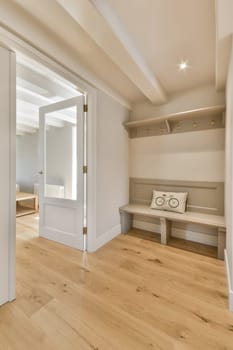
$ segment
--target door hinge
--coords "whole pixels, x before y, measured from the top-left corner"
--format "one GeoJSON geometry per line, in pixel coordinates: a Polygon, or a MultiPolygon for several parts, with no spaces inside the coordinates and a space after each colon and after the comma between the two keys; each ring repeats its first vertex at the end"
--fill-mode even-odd
{"type": "Polygon", "coordinates": [[[88,168],[87,166],[83,166],[83,173],[86,174],[87,174],[88,168]]]}
{"type": "Polygon", "coordinates": [[[88,112],[88,104],[84,104],[83,106],[83,110],[84,112],[88,112]]]}
{"type": "Polygon", "coordinates": [[[83,227],[83,235],[87,235],[87,227],[83,227]]]}

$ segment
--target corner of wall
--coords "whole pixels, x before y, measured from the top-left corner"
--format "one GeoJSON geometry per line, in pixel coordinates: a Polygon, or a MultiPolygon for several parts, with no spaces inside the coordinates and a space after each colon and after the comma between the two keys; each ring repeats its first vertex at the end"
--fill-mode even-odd
{"type": "Polygon", "coordinates": [[[228,291],[228,298],[229,310],[233,312],[233,295],[232,282],[230,272],[228,256],[227,251],[225,248],[224,254],[224,258],[226,270],[227,279],[228,291]]]}
{"type": "Polygon", "coordinates": [[[119,224],[113,227],[109,230],[101,235],[102,236],[97,237],[95,243],[90,247],[89,247],[88,251],[90,252],[94,252],[103,246],[108,243],[113,239],[119,235],[120,235],[121,231],[121,225],[119,224]]]}

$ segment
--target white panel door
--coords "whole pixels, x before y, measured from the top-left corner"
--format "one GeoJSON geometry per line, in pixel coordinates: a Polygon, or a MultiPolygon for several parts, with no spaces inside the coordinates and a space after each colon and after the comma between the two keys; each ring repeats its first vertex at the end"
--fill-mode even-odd
{"type": "Polygon", "coordinates": [[[39,225],[39,235],[46,238],[59,242],[78,249],[83,249],[84,186],[83,176],[84,144],[84,123],[83,110],[84,96],[79,96],[73,98],[41,107],[39,111],[40,119],[40,165],[39,178],[40,176],[39,203],[40,218],[39,225]]]}
{"type": "Polygon", "coordinates": [[[6,48],[0,46],[0,132],[0,138],[1,142],[0,153],[0,162],[1,166],[0,179],[0,261],[0,305],[15,298],[15,209],[16,205],[15,180],[15,141],[16,137],[15,128],[16,119],[15,112],[15,107],[16,101],[15,94],[16,86],[15,69],[16,65],[15,60],[15,54],[6,48]]]}

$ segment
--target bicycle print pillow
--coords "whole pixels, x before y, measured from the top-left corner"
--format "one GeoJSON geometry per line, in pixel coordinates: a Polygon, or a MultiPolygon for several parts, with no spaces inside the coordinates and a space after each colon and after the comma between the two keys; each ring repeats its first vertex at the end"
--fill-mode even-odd
{"type": "Polygon", "coordinates": [[[180,213],[184,213],[186,209],[186,204],[188,192],[165,192],[154,190],[151,204],[151,208],[153,209],[171,211],[180,213]]]}

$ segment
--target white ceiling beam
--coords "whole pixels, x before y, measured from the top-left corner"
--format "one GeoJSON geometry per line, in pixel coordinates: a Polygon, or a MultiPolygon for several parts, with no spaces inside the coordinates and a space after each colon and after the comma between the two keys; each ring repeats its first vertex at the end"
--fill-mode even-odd
{"type": "MultiPolygon", "coordinates": [[[[27,124],[34,123],[39,123],[39,118],[38,111],[36,117],[29,113],[27,113],[17,112],[17,121],[20,120],[27,122],[29,123],[27,124]]],[[[49,126],[59,127],[63,127],[65,126],[65,122],[60,119],[58,119],[54,117],[49,117],[46,122],[49,126]]]]}
{"type": "MultiPolygon", "coordinates": [[[[40,74],[36,71],[26,66],[21,63],[17,63],[17,85],[24,86],[22,87],[28,88],[34,92],[38,93],[43,96],[48,98],[56,96],[62,97],[64,99],[72,97],[76,95],[76,92],[71,93],[70,89],[68,89],[60,84],[53,82],[50,77],[40,74]],[[43,87],[42,89],[39,87],[43,87]]],[[[77,95],[79,94],[77,91],[77,95]]]]}
{"type": "Polygon", "coordinates": [[[152,103],[162,103],[166,101],[166,96],[157,78],[145,62],[144,58],[136,47],[119,18],[114,13],[107,2],[102,0],[56,0],[64,9],[87,33],[95,42],[111,59],[138,88],[152,103]]]}
{"type": "Polygon", "coordinates": [[[16,129],[19,131],[27,133],[34,133],[38,130],[36,128],[29,126],[24,125],[20,123],[17,123],[17,125],[16,129]]]}
{"type": "Polygon", "coordinates": [[[55,101],[50,98],[45,97],[22,86],[20,85],[18,83],[16,88],[17,90],[17,98],[20,100],[22,100],[33,104],[39,107],[45,105],[50,104],[48,103],[52,103],[55,101]]]}
{"type": "Polygon", "coordinates": [[[16,106],[17,112],[21,113],[30,114],[36,117],[38,115],[38,111],[39,107],[32,103],[23,100],[18,98],[18,96],[17,95],[16,102],[16,106]]]}
{"type": "MultiPolygon", "coordinates": [[[[75,124],[76,120],[75,112],[69,109],[68,111],[68,109],[64,112],[54,112],[47,116],[46,121],[47,123],[52,125],[51,123],[58,121],[67,122],[74,124],[75,124]]],[[[35,105],[31,103],[18,99],[17,100],[17,115],[24,114],[22,115],[34,117],[34,119],[39,118],[39,108],[35,105]]],[[[63,126],[65,125],[61,125],[59,126],[63,126]]]]}
{"type": "MultiPolygon", "coordinates": [[[[34,105],[39,108],[39,107],[54,103],[58,101],[58,100],[52,97],[46,97],[38,93],[33,91],[30,89],[24,87],[18,82],[16,87],[17,91],[17,99],[20,100],[30,103],[34,105]]],[[[70,115],[73,115],[71,111],[70,115]]],[[[60,100],[62,100],[62,98],[59,99],[60,100]]]]}
{"type": "MultiPolygon", "coordinates": [[[[17,97],[18,103],[17,105],[18,109],[18,113],[22,112],[26,110],[27,114],[29,110],[33,114],[38,118],[38,108],[42,106],[54,103],[55,101],[50,98],[45,97],[33,92],[18,85],[17,86],[17,97]]],[[[56,118],[51,117],[52,125],[57,126],[60,127],[64,126],[64,123],[62,122],[60,116],[58,121],[56,121],[56,118]]],[[[75,111],[70,109],[66,109],[65,114],[72,118],[71,121],[75,120],[75,111]]],[[[62,115],[65,113],[61,113],[62,115]]]]}
{"type": "MultiPolygon", "coordinates": [[[[38,116],[39,106],[38,106],[31,102],[29,102],[20,98],[19,97],[17,93],[17,112],[21,113],[30,114],[30,113],[33,115],[38,116]]],[[[66,108],[66,109],[52,113],[51,117],[55,117],[59,119],[73,123],[75,120],[76,116],[75,109],[71,108],[66,108]]]]}
{"type": "Polygon", "coordinates": [[[17,130],[16,131],[16,136],[23,136],[26,134],[24,132],[17,130]]]}
{"type": "Polygon", "coordinates": [[[70,95],[76,95],[78,96],[83,94],[78,90],[76,86],[70,82],[64,79],[63,77],[59,76],[51,70],[44,66],[41,66],[38,62],[34,61],[27,57],[22,55],[17,55],[17,65],[20,65],[25,67],[31,70],[40,75],[44,76],[49,77],[49,80],[56,86],[54,87],[59,86],[70,92],[70,95]]]}
{"type": "Polygon", "coordinates": [[[34,119],[31,119],[23,117],[17,117],[17,122],[16,120],[17,125],[23,125],[31,127],[38,129],[39,127],[39,121],[34,119]]]}

